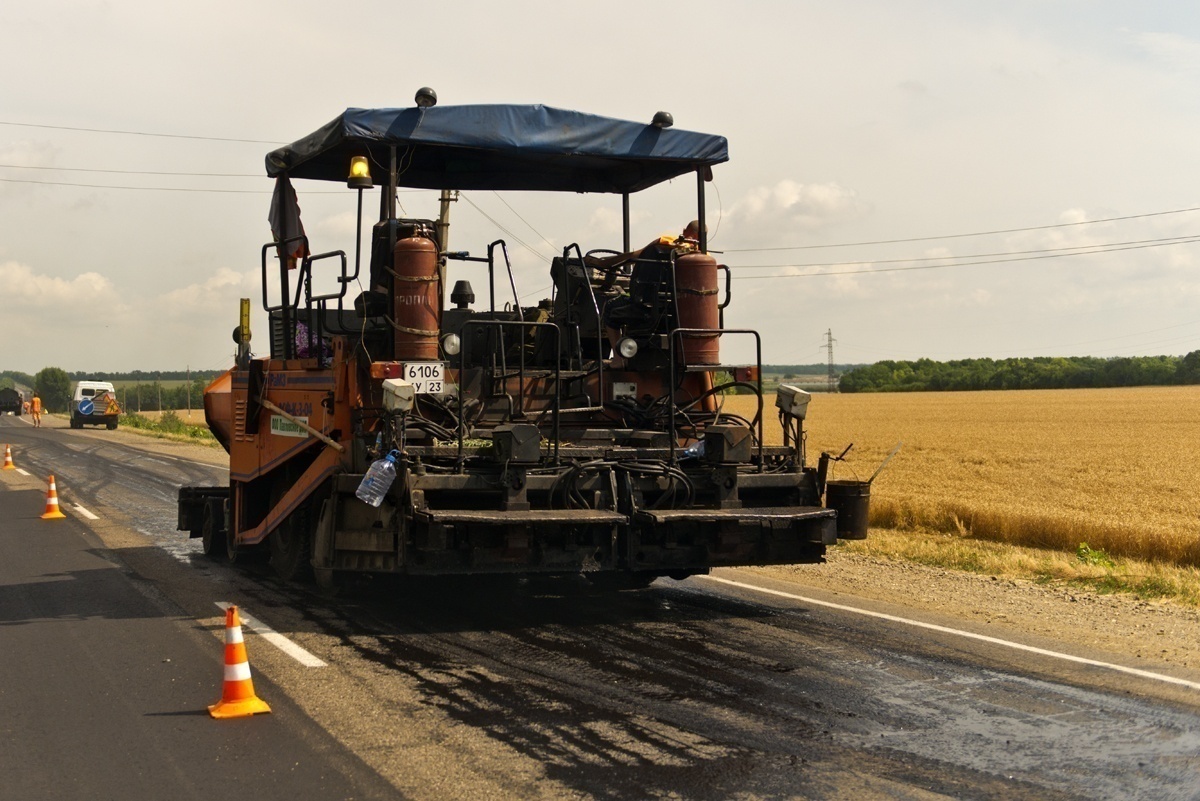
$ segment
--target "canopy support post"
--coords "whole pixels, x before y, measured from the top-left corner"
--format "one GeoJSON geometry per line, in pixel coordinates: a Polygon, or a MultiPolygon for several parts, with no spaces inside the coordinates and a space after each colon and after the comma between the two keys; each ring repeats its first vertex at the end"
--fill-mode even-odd
{"type": "Polygon", "coordinates": [[[629,193],[625,191],[622,196],[623,241],[622,252],[628,254],[631,250],[630,205],[629,193]]]}
{"type": "MultiPolygon", "coordinates": [[[[397,156],[397,148],[392,144],[389,148],[389,174],[386,192],[387,215],[388,249],[383,258],[384,263],[388,266],[388,278],[387,283],[388,293],[388,315],[396,315],[396,282],[390,273],[395,269],[394,258],[396,242],[397,228],[391,221],[396,220],[396,202],[398,187],[397,156]]],[[[392,349],[392,358],[395,358],[394,347],[394,337],[389,338],[393,340],[392,349]]]]}
{"type": "Polygon", "coordinates": [[[449,224],[450,204],[453,199],[452,190],[442,189],[439,196],[439,214],[436,224],[436,233],[440,250],[438,255],[439,293],[439,309],[445,309],[445,291],[447,276],[447,260],[444,254],[449,250],[449,224]]]}

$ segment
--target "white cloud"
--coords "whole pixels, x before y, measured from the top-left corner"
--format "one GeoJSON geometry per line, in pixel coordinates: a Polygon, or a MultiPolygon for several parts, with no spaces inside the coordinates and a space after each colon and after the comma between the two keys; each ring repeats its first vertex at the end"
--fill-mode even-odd
{"type": "MultiPolygon", "coordinates": [[[[307,230],[310,240],[319,239],[322,234],[335,241],[352,241],[355,234],[357,215],[354,209],[320,218],[307,230]]],[[[368,235],[364,234],[364,244],[368,235]]]]}
{"type": "Polygon", "coordinates": [[[1135,41],[1148,53],[1153,57],[1164,62],[1173,69],[1193,71],[1200,70],[1200,41],[1186,37],[1176,33],[1158,32],[1143,32],[1135,35],[1135,41]]]}
{"type": "Polygon", "coordinates": [[[58,148],[46,142],[26,141],[6,141],[0,140],[0,165],[12,168],[4,169],[1,174],[6,180],[0,182],[0,198],[27,198],[37,187],[37,182],[56,180],[63,180],[60,173],[39,169],[22,169],[25,168],[53,166],[58,153],[58,148]]]}
{"type": "Polygon", "coordinates": [[[914,96],[923,96],[928,94],[928,88],[926,84],[917,80],[906,80],[898,83],[896,86],[903,94],[914,96]]]}
{"type": "Polygon", "coordinates": [[[17,261],[0,262],[0,297],[4,298],[4,321],[6,329],[21,334],[14,344],[20,344],[6,354],[15,369],[35,372],[45,366],[52,365],[73,369],[91,364],[100,369],[112,364],[116,353],[123,350],[132,337],[128,324],[136,317],[127,301],[107,277],[95,272],[89,272],[70,278],[45,274],[17,261]]]}
{"type": "Polygon", "coordinates": [[[598,207],[591,215],[588,221],[588,232],[599,239],[621,234],[623,225],[621,215],[617,210],[607,207],[598,207]]]}
{"type": "Polygon", "coordinates": [[[868,207],[855,192],[836,183],[807,184],[784,178],[771,186],[761,186],[751,189],[724,214],[721,224],[728,227],[728,239],[742,242],[753,240],[760,243],[781,240],[797,242],[797,233],[827,228],[862,217],[868,212],[868,207]]]}
{"type": "Polygon", "coordinates": [[[111,311],[122,311],[125,306],[109,279],[95,272],[83,273],[71,279],[36,273],[30,266],[13,261],[0,264],[0,297],[5,297],[5,316],[31,317],[49,311],[61,316],[64,312],[94,311],[104,309],[111,311]]]}
{"type": "MultiPolygon", "coordinates": [[[[25,167],[45,167],[53,165],[57,157],[59,148],[47,142],[29,141],[20,141],[0,142],[0,163],[25,167]]],[[[19,175],[34,175],[34,172],[20,172],[19,175]]]]}
{"type": "Polygon", "coordinates": [[[981,306],[986,306],[991,305],[993,297],[993,293],[983,288],[979,288],[972,291],[968,296],[968,300],[972,305],[981,306]]]}
{"type": "Polygon", "coordinates": [[[155,308],[172,310],[172,316],[187,316],[199,314],[225,314],[234,320],[240,298],[249,296],[256,305],[261,295],[261,278],[259,272],[239,272],[226,268],[219,268],[213,276],[205,281],[167,292],[154,300],[152,304],[155,308]]]}

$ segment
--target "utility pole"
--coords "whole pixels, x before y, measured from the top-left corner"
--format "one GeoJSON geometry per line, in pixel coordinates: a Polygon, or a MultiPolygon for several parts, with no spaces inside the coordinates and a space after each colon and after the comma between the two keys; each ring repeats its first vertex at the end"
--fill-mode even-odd
{"type": "Polygon", "coordinates": [[[828,391],[832,393],[836,392],[838,387],[837,377],[835,373],[833,347],[835,340],[832,336],[831,329],[828,329],[825,336],[827,342],[822,347],[828,350],[828,391]]]}
{"type": "MultiPolygon", "coordinates": [[[[442,189],[440,193],[439,200],[439,215],[435,225],[439,248],[444,253],[449,250],[449,229],[450,203],[458,200],[458,191],[442,189]]],[[[439,277],[440,307],[445,308],[446,260],[444,256],[439,258],[439,277]]]]}

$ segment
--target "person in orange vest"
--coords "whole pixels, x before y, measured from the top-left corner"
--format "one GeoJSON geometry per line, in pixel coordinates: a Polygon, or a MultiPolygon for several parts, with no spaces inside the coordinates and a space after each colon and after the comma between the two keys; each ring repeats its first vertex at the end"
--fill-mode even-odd
{"type": "Polygon", "coordinates": [[[35,392],[30,402],[30,411],[32,415],[34,427],[41,427],[41,423],[42,403],[40,398],[36,392],[35,392]]]}
{"type": "Polygon", "coordinates": [[[669,260],[669,250],[674,249],[678,252],[691,252],[699,249],[699,238],[701,225],[699,220],[692,220],[685,227],[681,236],[663,235],[644,247],[636,250],[607,257],[584,256],[585,263],[595,268],[605,269],[629,262],[669,260]]]}

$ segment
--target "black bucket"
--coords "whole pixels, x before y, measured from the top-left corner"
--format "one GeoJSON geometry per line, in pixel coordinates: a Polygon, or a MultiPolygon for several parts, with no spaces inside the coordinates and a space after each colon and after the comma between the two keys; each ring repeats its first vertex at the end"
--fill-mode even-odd
{"type": "Polygon", "coordinates": [[[838,539],[859,540],[867,538],[870,491],[870,481],[833,480],[826,483],[826,507],[837,511],[836,531],[838,539]]]}

